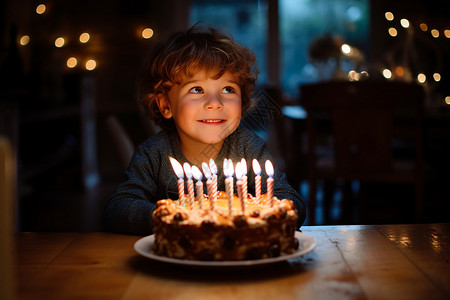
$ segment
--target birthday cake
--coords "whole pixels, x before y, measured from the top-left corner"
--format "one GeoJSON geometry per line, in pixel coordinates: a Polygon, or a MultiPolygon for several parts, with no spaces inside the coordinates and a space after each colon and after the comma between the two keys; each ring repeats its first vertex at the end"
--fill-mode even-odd
{"type": "Polygon", "coordinates": [[[152,251],[157,255],[180,259],[195,260],[226,261],[249,260],[269,258],[292,253],[299,247],[299,243],[295,236],[297,220],[297,214],[293,201],[285,199],[280,200],[275,197],[268,199],[264,193],[258,199],[248,194],[245,201],[244,209],[242,209],[242,199],[233,194],[231,202],[225,192],[220,191],[213,204],[205,194],[202,204],[197,201],[189,203],[178,200],[164,199],[157,202],[153,217],[154,242],[152,251]]]}

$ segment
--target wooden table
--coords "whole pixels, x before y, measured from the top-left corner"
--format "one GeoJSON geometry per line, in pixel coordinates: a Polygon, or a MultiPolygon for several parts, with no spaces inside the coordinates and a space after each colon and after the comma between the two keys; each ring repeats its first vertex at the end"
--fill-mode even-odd
{"type": "Polygon", "coordinates": [[[150,260],[135,253],[133,245],[141,237],[106,233],[18,233],[16,240],[16,276],[18,299],[239,299],[442,299],[450,299],[450,224],[426,224],[422,225],[326,226],[304,226],[302,231],[317,240],[317,247],[313,252],[292,260],[265,266],[223,269],[210,269],[172,265],[150,260]]]}

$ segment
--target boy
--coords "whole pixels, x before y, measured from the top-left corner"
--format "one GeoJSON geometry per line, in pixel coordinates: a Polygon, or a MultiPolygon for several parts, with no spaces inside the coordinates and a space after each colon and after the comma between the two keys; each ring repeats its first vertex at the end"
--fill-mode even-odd
{"type": "MultiPolygon", "coordinates": [[[[225,157],[231,159],[235,163],[245,158],[250,166],[252,160],[257,159],[262,165],[268,159],[273,160],[262,139],[250,131],[239,126],[242,115],[252,106],[251,96],[255,87],[258,72],[253,70],[256,60],[254,54],[248,49],[237,44],[229,37],[214,29],[195,26],[186,32],[174,34],[169,39],[158,44],[153,50],[143,71],[140,94],[145,109],[163,130],[137,147],[126,173],[126,180],[119,185],[115,193],[106,204],[104,218],[107,229],[118,232],[145,235],[152,233],[152,213],[158,200],[167,198],[178,199],[177,178],[169,161],[169,156],[174,157],[182,164],[186,162],[201,168],[201,164],[213,158],[218,168],[218,190],[225,190],[222,163],[225,157]]],[[[288,184],[285,175],[275,168],[274,183],[274,195],[280,199],[291,199],[294,203],[299,214],[298,227],[303,224],[306,214],[304,203],[297,192],[288,184]]],[[[254,194],[254,177],[249,172],[248,181],[249,193],[254,194]]],[[[267,176],[262,171],[262,192],[265,193],[267,176]]]]}

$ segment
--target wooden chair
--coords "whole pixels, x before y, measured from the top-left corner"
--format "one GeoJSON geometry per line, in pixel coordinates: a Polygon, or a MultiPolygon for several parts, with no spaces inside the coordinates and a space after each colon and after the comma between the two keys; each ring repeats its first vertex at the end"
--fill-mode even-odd
{"type": "MultiPolygon", "coordinates": [[[[372,81],[350,82],[334,82],[330,81],[300,86],[302,101],[307,112],[307,155],[308,165],[307,176],[309,184],[309,224],[315,224],[317,182],[321,180],[351,182],[386,184],[412,184],[414,188],[414,207],[415,221],[419,222],[422,218],[424,181],[423,148],[423,111],[424,93],[421,86],[402,82],[384,82],[372,81]],[[332,140],[331,156],[319,157],[317,153],[319,142],[324,133],[332,140]],[[394,153],[395,145],[400,141],[410,142],[412,157],[396,157],[394,153]]],[[[348,199],[344,199],[344,213],[348,213],[351,208],[348,199]]],[[[363,208],[364,204],[360,198],[359,208],[363,208]]]]}
{"type": "Polygon", "coordinates": [[[13,256],[13,235],[16,229],[15,223],[16,185],[16,163],[11,143],[8,139],[0,137],[0,299],[13,299],[14,295],[14,282],[13,265],[14,261],[13,256]]]}
{"type": "Polygon", "coordinates": [[[129,135],[121,123],[115,115],[111,115],[106,119],[105,124],[109,135],[113,143],[119,157],[119,161],[122,169],[126,170],[130,162],[135,149],[135,147],[129,135]]]}

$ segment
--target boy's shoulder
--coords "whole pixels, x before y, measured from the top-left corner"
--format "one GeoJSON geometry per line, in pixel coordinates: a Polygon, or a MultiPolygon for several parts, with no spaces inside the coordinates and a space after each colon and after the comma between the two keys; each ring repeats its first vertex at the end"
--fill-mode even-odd
{"type": "Polygon", "coordinates": [[[171,146],[170,143],[170,137],[169,135],[166,131],[162,130],[161,131],[154,135],[150,137],[139,145],[136,150],[142,150],[146,152],[158,152],[162,151],[162,150],[166,152],[171,146]]]}
{"type": "Polygon", "coordinates": [[[263,143],[265,142],[263,138],[258,135],[253,131],[249,129],[244,126],[239,126],[237,130],[235,132],[233,138],[240,140],[246,141],[249,143],[263,143]]]}

